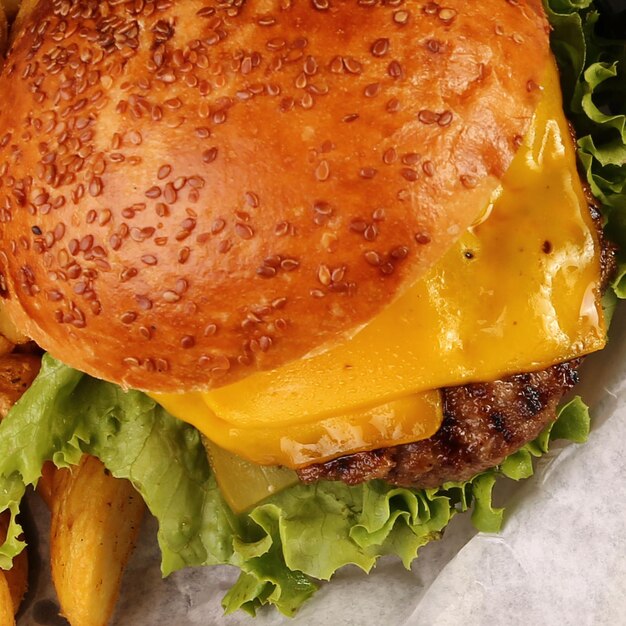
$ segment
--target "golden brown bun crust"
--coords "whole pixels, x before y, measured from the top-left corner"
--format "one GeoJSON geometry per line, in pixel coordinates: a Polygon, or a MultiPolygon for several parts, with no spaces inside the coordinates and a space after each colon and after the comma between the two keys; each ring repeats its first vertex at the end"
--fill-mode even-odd
{"type": "Polygon", "coordinates": [[[539,99],[539,84],[549,55],[547,24],[539,0],[447,0],[441,4],[409,0],[323,0],[143,1],[41,0],[13,45],[0,85],[4,105],[0,114],[0,277],[10,313],[42,347],[74,367],[123,385],[152,390],[176,390],[223,385],[260,369],[273,368],[329,343],[370,319],[439,258],[482,209],[511,160],[539,99]]]}

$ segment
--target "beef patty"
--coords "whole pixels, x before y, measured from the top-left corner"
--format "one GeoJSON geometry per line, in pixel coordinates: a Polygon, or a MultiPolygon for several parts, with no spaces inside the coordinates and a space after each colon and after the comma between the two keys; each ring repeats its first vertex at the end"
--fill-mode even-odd
{"type": "Polygon", "coordinates": [[[518,374],[505,379],[486,383],[472,384],[443,390],[444,416],[441,427],[433,437],[417,442],[366,452],[357,453],[299,470],[299,478],[306,483],[321,480],[341,480],[351,485],[374,479],[382,479],[393,484],[416,487],[436,487],[447,481],[467,480],[477,473],[499,464],[504,458],[538,436],[543,429],[554,419],[557,405],[566,391],[578,381],[577,368],[579,364],[578,360],[554,366],[542,371],[528,374],[518,374]]]}
{"type": "MultiPolygon", "coordinates": [[[[480,472],[500,464],[504,458],[538,436],[545,427],[555,419],[557,407],[565,393],[579,381],[577,372],[581,358],[536,372],[512,375],[501,380],[443,389],[444,415],[441,427],[433,437],[418,442],[348,455],[334,460],[300,469],[298,473],[301,482],[310,483],[320,480],[339,480],[351,485],[374,479],[381,479],[392,484],[421,488],[437,487],[448,481],[465,481],[480,472]]],[[[602,246],[601,264],[602,290],[604,290],[615,268],[615,250],[602,236],[599,213],[595,205],[590,204],[590,212],[597,226],[602,246]]]]}

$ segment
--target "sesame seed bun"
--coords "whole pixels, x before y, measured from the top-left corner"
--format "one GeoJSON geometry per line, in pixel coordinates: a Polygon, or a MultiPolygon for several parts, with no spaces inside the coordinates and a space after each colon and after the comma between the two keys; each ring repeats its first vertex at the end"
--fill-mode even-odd
{"type": "Polygon", "coordinates": [[[176,391],[224,385],[261,369],[273,368],[333,343],[370,319],[435,263],[484,207],[508,167],[539,101],[539,86],[549,55],[548,29],[540,0],[447,0],[443,3],[391,0],[255,0],[227,2],[152,0],[137,2],[40,0],[22,21],[0,80],[5,106],[0,113],[0,291],[13,320],[45,349],[75,368],[125,386],[156,391],[176,391]]]}

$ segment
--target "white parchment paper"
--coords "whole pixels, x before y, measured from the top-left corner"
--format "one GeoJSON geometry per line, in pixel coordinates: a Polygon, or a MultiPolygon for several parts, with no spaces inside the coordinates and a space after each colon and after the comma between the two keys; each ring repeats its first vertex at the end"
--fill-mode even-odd
{"type": "MultiPolygon", "coordinates": [[[[427,545],[409,573],[395,560],[383,559],[370,576],[346,567],[306,605],[293,620],[269,611],[261,612],[254,621],[245,614],[224,617],[219,601],[238,574],[229,568],[199,568],[178,573],[163,581],[160,576],[155,522],[151,518],[145,523],[139,545],[129,566],[113,626],[209,626],[347,625],[378,626],[482,626],[488,624],[514,626],[524,624],[594,626],[626,623],[626,307],[621,307],[614,318],[609,349],[588,359],[582,370],[583,382],[576,390],[591,405],[594,423],[590,441],[584,445],[567,445],[542,459],[535,477],[517,484],[508,483],[499,495],[508,512],[504,528],[499,535],[475,534],[466,516],[455,518],[443,540],[427,545]]],[[[46,511],[33,497],[29,507],[40,528],[37,575],[18,624],[22,626],[41,624],[60,626],[66,622],[53,616],[55,599],[47,572],[46,511]]]]}

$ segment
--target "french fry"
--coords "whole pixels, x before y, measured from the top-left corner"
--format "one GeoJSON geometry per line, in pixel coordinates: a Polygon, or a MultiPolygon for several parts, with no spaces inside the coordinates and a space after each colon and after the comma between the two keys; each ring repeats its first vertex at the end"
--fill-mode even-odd
{"type": "Polygon", "coordinates": [[[51,558],[52,576],[62,613],[73,626],[105,626],[112,615],[119,593],[122,574],[134,546],[145,508],[143,501],[128,481],[113,478],[97,458],[85,455],[77,467],[60,470],[48,467],[40,486],[51,506],[51,558]]]}
{"type": "MultiPolygon", "coordinates": [[[[13,566],[10,570],[4,571],[0,570],[4,579],[8,586],[12,609],[15,615],[18,611],[22,600],[28,588],[28,560],[26,551],[22,551],[13,561],[13,566]]],[[[3,513],[0,517],[0,543],[5,542],[9,521],[9,517],[8,513],[3,513]]],[[[5,623],[0,617],[0,626],[5,623]]],[[[3,613],[0,607],[0,615],[3,613]]]]}
{"type": "Polygon", "coordinates": [[[0,626],[14,626],[15,622],[11,595],[7,579],[6,578],[6,573],[0,570],[0,626]]]}

